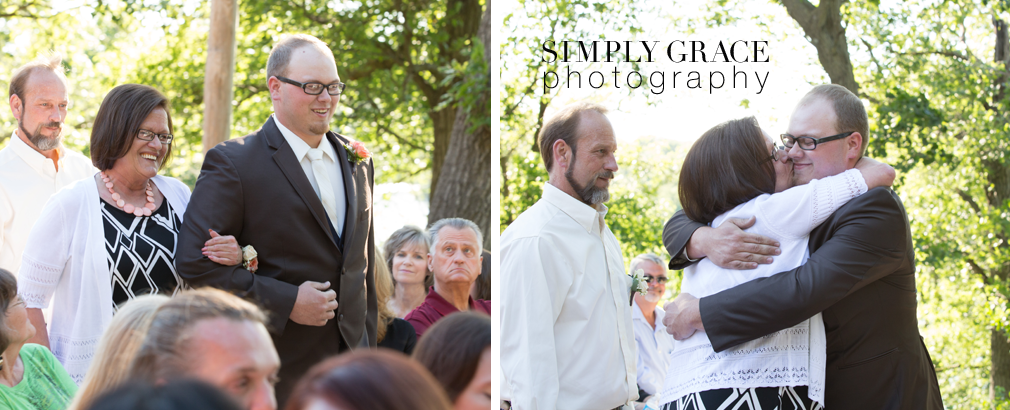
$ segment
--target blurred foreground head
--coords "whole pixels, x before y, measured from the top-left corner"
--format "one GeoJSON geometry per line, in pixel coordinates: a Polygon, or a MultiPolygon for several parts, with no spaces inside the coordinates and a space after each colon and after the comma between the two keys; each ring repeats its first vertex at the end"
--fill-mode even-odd
{"type": "Polygon", "coordinates": [[[458,312],[443,318],[426,331],[414,351],[413,357],[431,372],[445,389],[456,410],[475,410],[492,408],[491,395],[491,325],[489,316],[473,312],[458,312]]]}
{"type": "Polygon", "coordinates": [[[226,292],[214,289],[183,290],[159,308],[152,321],[148,334],[132,368],[131,376],[156,384],[160,384],[183,378],[193,378],[205,381],[233,395],[248,410],[273,410],[277,408],[274,392],[280,360],[265,326],[267,316],[254,305],[226,292]]]}
{"type": "Polygon", "coordinates": [[[88,410],[239,410],[243,409],[231,397],[218,389],[204,382],[193,380],[182,380],[159,386],[155,386],[148,383],[137,382],[129,383],[98,397],[88,410]]]}

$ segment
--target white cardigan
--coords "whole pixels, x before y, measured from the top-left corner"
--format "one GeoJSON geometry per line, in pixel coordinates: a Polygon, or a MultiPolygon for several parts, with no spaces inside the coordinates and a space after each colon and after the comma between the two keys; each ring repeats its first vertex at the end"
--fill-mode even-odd
{"type": "MultiPolygon", "coordinates": [[[[684,341],[675,341],[660,403],[672,402],[688,394],[712,389],[793,386],[808,386],[808,398],[823,404],[826,354],[826,337],[822,317],[818,314],[794,326],[716,353],[705,332],[699,331],[684,341]]],[[[813,181],[773,195],[763,194],[719,216],[711,224],[716,227],[728,218],[748,218],[755,215],[757,222],[746,231],[779,240],[782,253],[772,263],[750,270],[722,269],[706,258],[684,270],[681,291],[701,298],[754,279],[769,276],[801,266],[809,257],[808,243],[810,232],[848,201],[866,192],[868,188],[859,170],[851,169],[840,174],[813,181]]],[[[772,294],[768,298],[778,297],[772,294]]]]}
{"type": "MultiPolygon", "coordinates": [[[[55,295],[52,318],[48,334],[52,352],[78,384],[82,382],[100,338],[113,316],[112,286],[98,189],[94,177],[84,179],[62,189],[49,199],[29,235],[18,274],[18,292],[26,302],[28,308],[46,309],[55,295]]],[[[152,179],[181,220],[189,201],[190,191],[186,185],[173,178],[157,176],[152,179]]]]}

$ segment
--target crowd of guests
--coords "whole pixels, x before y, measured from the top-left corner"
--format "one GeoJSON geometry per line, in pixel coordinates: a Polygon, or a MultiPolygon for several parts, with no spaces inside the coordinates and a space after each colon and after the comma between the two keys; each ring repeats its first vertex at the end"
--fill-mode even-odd
{"type": "Polygon", "coordinates": [[[90,139],[90,160],[61,146],[61,134],[70,98],[59,55],[45,56],[16,70],[10,84],[10,107],[19,125],[0,154],[0,392],[0,408],[21,409],[337,409],[485,409],[490,407],[490,255],[482,250],[482,232],[473,222],[456,217],[437,221],[426,231],[411,226],[398,230],[385,242],[385,252],[375,247],[371,211],[372,163],[367,149],[328,129],[342,89],[331,50],[314,36],[284,36],[271,52],[267,69],[274,113],[257,133],[208,151],[195,191],[160,172],[171,157],[174,139],[170,102],[158,89],[128,83],[109,90],[96,115],[90,139]]]}

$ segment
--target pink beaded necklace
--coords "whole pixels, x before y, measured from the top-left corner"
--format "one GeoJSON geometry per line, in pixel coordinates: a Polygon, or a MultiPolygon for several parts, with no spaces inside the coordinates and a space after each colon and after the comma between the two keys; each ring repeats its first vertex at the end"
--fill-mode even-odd
{"type": "Polygon", "coordinates": [[[106,175],[104,171],[101,171],[100,174],[105,185],[108,189],[115,203],[115,205],[127,213],[131,213],[138,217],[143,216],[150,216],[155,209],[153,187],[150,180],[147,181],[146,188],[146,196],[147,203],[142,207],[136,207],[133,205],[125,202],[120,195],[113,190],[114,185],[110,178],[106,175]]]}

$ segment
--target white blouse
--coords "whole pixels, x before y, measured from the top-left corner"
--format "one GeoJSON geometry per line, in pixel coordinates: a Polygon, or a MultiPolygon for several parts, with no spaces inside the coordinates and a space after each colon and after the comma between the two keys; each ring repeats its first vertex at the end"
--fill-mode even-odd
{"type": "MultiPolygon", "coordinates": [[[[717,353],[713,349],[705,332],[700,331],[684,341],[675,341],[661,400],[664,404],[689,394],[713,389],[793,386],[808,386],[808,395],[814,401],[823,403],[826,354],[826,338],[821,314],[817,314],[809,319],[791,327],[717,353]]],[[[756,215],[756,223],[746,231],[770,237],[780,242],[781,255],[775,258],[773,263],[750,270],[721,269],[707,258],[685,269],[681,291],[699,298],[714,294],[742,283],[792,269],[802,265],[809,257],[808,244],[810,232],[844,204],[867,191],[867,186],[859,170],[851,169],[840,174],[824,178],[774,194],[763,194],[719,216],[711,224],[716,227],[728,218],[748,218],[756,215]]]]}
{"type": "MultiPolygon", "coordinates": [[[[18,274],[18,292],[26,302],[28,308],[45,309],[56,296],[48,335],[52,352],[78,384],[82,382],[102,333],[111,321],[113,313],[111,274],[108,264],[98,188],[92,175],[61,190],[50,198],[29,235],[18,274]]],[[[191,193],[186,185],[173,178],[158,176],[152,179],[181,220],[191,193]]]]}

